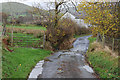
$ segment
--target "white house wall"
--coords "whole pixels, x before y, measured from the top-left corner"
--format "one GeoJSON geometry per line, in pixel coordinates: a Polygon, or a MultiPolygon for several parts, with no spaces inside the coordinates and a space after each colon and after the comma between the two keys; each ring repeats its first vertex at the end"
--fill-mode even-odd
{"type": "Polygon", "coordinates": [[[67,12],[61,19],[65,18],[69,18],[75,22],[81,27],[85,27],[88,28],[88,24],[84,23],[84,20],[82,19],[76,19],[74,18],[76,17],[71,14],[67,12]]]}
{"type": "Polygon", "coordinates": [[[69,19],[74,20],[75,18],[76,17],[71,14],[67,12],[61,19],[66,18],[71,18],[69,19]]]}

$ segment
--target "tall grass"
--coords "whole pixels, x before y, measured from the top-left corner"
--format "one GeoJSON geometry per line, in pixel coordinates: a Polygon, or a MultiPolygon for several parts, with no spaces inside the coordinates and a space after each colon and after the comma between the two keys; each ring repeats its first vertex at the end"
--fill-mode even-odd
{"type": "Polygon", "coordinates": [[[90,44],[89,48],[86,54],[88,62],[91,64],[89,65],[93,65],[92,66],[95,71],[99,76],[101,78],[106,78],[104,79],[110,78],[112,80],[116,80],[116,78],[119,78],[120,80],[119,71],[120,69],[118,65],[119,62],[118,61],[119,57],[115,57],[110,54],[114,54],[112,53],[111,53],[107,50],[106,49],[108,48],[103,49],[102,47],[103,46],[98,43],[92,43],[97,39],[93,37],[91,37],[89,38],[90,44]]]}

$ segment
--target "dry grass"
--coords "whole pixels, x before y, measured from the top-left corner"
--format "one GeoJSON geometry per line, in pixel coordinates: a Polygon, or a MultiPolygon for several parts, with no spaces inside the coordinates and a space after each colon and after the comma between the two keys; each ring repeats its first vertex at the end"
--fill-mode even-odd
{"type": "Polygon", "coordinates": [[[106,53],[111,55],[112,56],[116,58],[118,57],[118,53],[117,52],[113,52],[108,46],[106,46],[103,48],[101,44],[95,41],[94,43],[93,41],[91,48],[92,46],[91,50],[98,51],[106,52],[106,53]]]}
{"type": "MultiPolygon", "coordinates": [[[[13,31],[15,33],[19,33],[30,34],[34,34],[32,35],[37,36],[39,34],[43,34],[44,32],[44,30],[33,29],[29,29],[17,28],[13,28],[13,31]]],[[[7,26],[7,32],[10,33],[11,33],[12,29],[12,28],[8,28],[7,26]]]]}
{"type": "Polygon", "coordinates": [[[71,38],[71,39],[64,41],[63,44],[60,45],[60,49],[61,49],[65,50],[73,47],[72,43],[73,45],[73,42],[77,39],[75,38],[71,38]]]}

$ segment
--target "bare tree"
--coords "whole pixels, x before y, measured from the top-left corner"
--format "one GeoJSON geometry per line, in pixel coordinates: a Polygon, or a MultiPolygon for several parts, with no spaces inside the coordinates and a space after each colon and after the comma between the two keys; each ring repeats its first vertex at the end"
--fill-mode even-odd
{"type": "MultiPolygon", "coordinates": [[[[11,5],[10,2],[12,0],[8,0],[9,3],[8,4],[10,7],[9,6],[10,12],[11,20],[12,24],[11,29],[12,27],[11,34],[11,44],[13,47],[13,26],[15,22],[14,21],[14,16],[12,11],[14,10],[11,10],[11,5]]],[[[25,0],[21,0],[19,1],[23,1],[25,0]]]]}
{"type": "Polygon", "coordinates": [[[76,4],[75,0],[74,2],[71,0],[55,0],[55,20],[54,18],[55,22],[54,28],[56,28],[58,26],[58,22],[61,18],[63,16],[69,11],[69,7],[71,7],[71,6],[75,8],[76,12],[77,10],[75,2],[76,4]],[[60,16],[59,15],[64,9],[64,13],[60,16]],[[70,3],[72,5],[67,4],[70,3]]]}
{"type": "MultiPolygon", "coordinates": [[[[55,2],[48,2],[46,5],[48,9],[48,13],[47,11],[48,15],[47,17],[49,22],[48,24],[49,26],[48,25],[49,28],[46,29],[49,29],[50,28],[50,23],[52,22],[52,24],[55,24],[51,26],[53,28],[57,28],[58,27],[58,23],[62,16],[64,16],[69,10],[70,5],[67,3],[70,2],[71,3],[74,8],[75,6],[76,11],[77,10],[76,5],[73,1],[72,3],[72,0],[55,0],[55,2]],[[54,6],[52,10],[50,7],[50,6],[54,6]],[[61,13],[62,11],[62,15],[61,13]]],[[[43,8],[40,3],[36,3],[34,7],[33,5],[34,11],[34,12],[38,14],[39,16],[43,16],[44,19],[46,15],[45,13],[41,11],[43,8]]],[[[44,48],[45,40],[45,32],[44,35],[43,46],[44,48]]]]}
{"type": "Polygon", "coordinates": [[[56,28],[58,24],[59,19],[65,14],[66,14],[69,7],[68,6],[68,5],[64,4],[68,2],[67,1],[61,0],[62,1],[56,0],[55,1],[55,20],[54,18],[55,22],[54,28],[56,28]],[[60,17],[58,19],[58,14],[61,12],[62,8],[62,7],[66,8],[66,12],[60,17]]]}
{"type": "MultiPolygon", "coordinates": [[[[12,26],[11,27],[12,27],[12,30],[11,30],[11,45],[13,46],[13,13],[12,13],[11,7],[10,7],[10,11],[11,11],[10,13],[10,16],[11,16],[11,22],[12,22],[12,26]]],[[[10,3],[9,3],[9,6],[10,6],[10,3]]],[[[9,2],[9,1],[8,1],[9,2]]]]}
{"type": "MultiPolygon", "coordinates": [[[[76,2],[72,0],[55,0],[55,2],[47,2],[46,7],[47,5],[49,17],[47,16],[49,19],[49,22],[51,18],[53,23],[54,23],[54,26],[52,27],[56,28],[58,24],[58,22],[61,18],[63,16],[69,11],[69,7],[71,7],[71,6],[75,8],[76,12],[77,10],[76,5],[77,7],[77,2],[76,2]],[[54,19],[52,19],[51,16],[52,16],[53,16],[53,15],[49,15],[51,14],[50,13],[50,10],[53,10],[54,8],[54,12],[52,14],[54,14],[54,16],[54,19]],[[50,6],[53,6],[53,9],[50,8],[50,6]],[[69,3],[72,5],[67,4],[69,3]],[[62,11],[62,15],[61,13],[62,11]],[[61,15],[60,16],[60,14],[61,14],[61,15]]],[[[39,14],[41,16],[46,16],[44,13],[44,12],[41,11],[43,8],[40,3],[35,3],[35,6],[33,6],[35,13],[36,11],[38,15],[39,14]]]]}
{"type": "MultiPolygon", "coordinates": [[[[34,12],[36,16],[37,15],[38,20],[41,25],[43,26],[45,24],[43,24],[45,19],[47,18],[45,18],[46,14],[45,16],[46,11],[42,9],[42,7],[40,3],[34,3],[33,8],[33,14],[34,12]]],[[[42,46],[44,49],[45,45],[45,40],[46,36],[44,31],[43,40],[43,46],[42,46]]]]}
{"type": "Polygon", "coordinates": [[[3,28],[2,35],[5,36],[6,34],[6,27],[8,15],[6,13],[2,13],[2,18],[3,28]]]}

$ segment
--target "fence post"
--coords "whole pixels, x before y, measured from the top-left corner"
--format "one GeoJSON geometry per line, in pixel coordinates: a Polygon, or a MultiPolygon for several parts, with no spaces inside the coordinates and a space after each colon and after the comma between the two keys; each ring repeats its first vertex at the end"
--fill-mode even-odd
{"type": "Polygon", "coordinates": [[[6,24],[3,24],[3,28],[2,31],[3,29],[2,34],[4,37],[6,34],[6,24]]]}
{"type": "Polygon", "coordinates": [[[45,40],[46,36],[44,31],[43,42],[43,50],[45,47],[45,40]]]}
{"type": "Polygon", "coordinates": [[[97,38],[96,42],[100,41],[99,40],[99,31],[97,34],[97,38]]]}
{"type": "Polygon", "coordinates": [[[105,46],[105,37],[103,32],[103,36],[102,43],[103,49],[105,46]]]}
{"type": "Polygon", "coordinates": [[[113,37],[112,47],[112,51],[114,51],[114,41],[115,41],[113,37]]]}
{"type": "Polygon", "coordinates": [[[12,23],[12,27],[11,36],[11,46],[13,46],[13,25],[12,23]]]}

